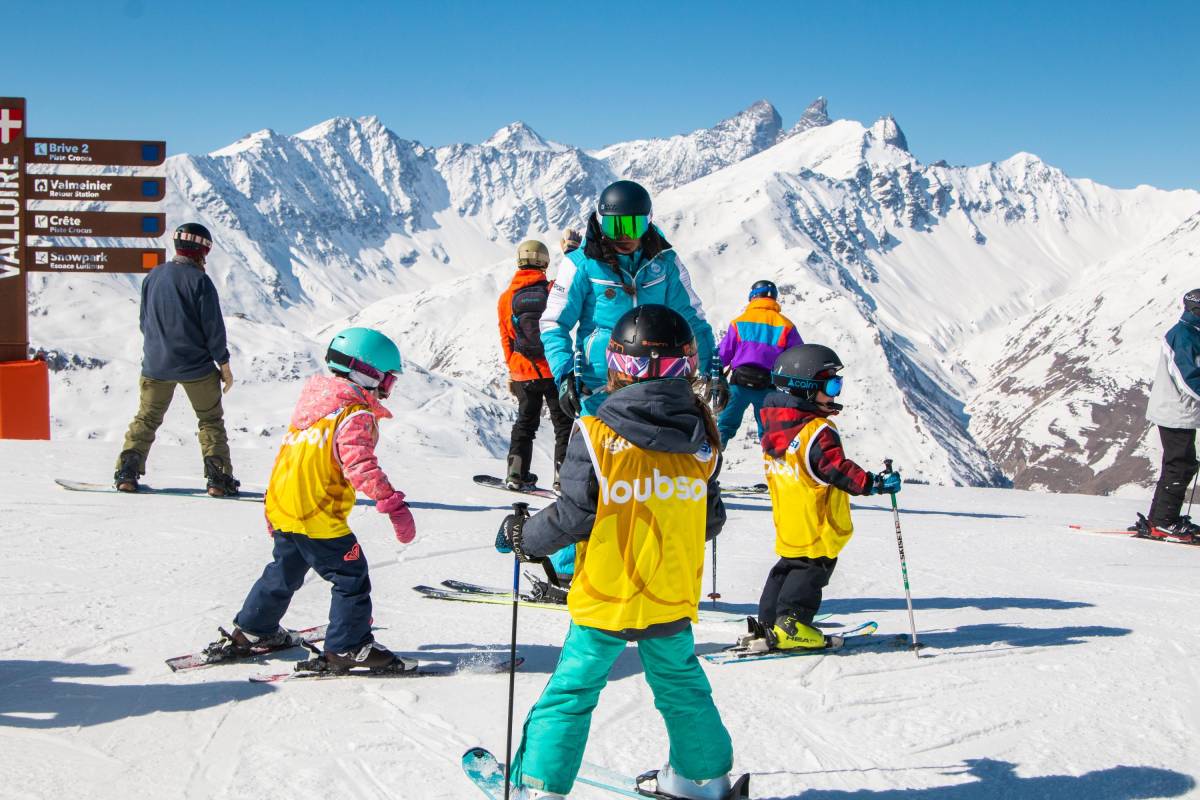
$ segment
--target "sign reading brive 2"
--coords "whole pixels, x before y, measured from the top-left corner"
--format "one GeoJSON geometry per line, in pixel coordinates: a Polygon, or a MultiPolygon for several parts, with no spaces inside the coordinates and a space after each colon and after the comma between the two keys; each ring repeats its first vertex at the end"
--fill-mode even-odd
{"type": "Polygon", "coordinates": [[[24,264],[24,188],[25,102],[23,98],[0,97],[0,362],[25,360],[27,356],[28,339],[27,330],[27,291],[24,264]]]}
{"type": "Polygon", "coordinates": [[[165,141],[140,141],[89,139],[45,139],[26,139],[25,153],[29,164],[47,164],[60,166],[91,165],[150,167],[161,165],[165,159],[165,141]]]}

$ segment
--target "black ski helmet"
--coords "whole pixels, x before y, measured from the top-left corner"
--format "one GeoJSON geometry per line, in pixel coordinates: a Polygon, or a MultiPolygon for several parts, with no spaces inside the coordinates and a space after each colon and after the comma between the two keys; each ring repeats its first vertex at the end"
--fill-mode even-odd
{"type": "Polygon", "coordinates": [[[843,367],[841,360],[831,348],[817,344],[804,344],[788,348],[776,358],[772,371],[772,381],[776,387],[801,397],[812,399],[818,389],[823,389],[829,379],[834,378],[843,367]]]}
{"type": "Polygon", "coordinates": [[[206,227],[198,223],[190,222],[180,225],[175,231],[173,237],[174,247],[177,253],[185,255],[197,255],[202,258],[208,254],[213,244],[212,235],[206,227]]]}
{"type": "Polygon", "coordinates": [[[761,297],[766,297],[774,300],[778,298],[778,288],[774,282],[767,280],[759,280],[754,283],[751,288],[749,294],[749,299],[753,299],[761,297]]]}
{"type": "Polygon", "coordinates": [[[628,180],[620,180],[611,184],[603,190],[597,203],[597,212],[600,216],[619,215],[638,215],[649,216],[652,212],[652,204],[650,195],[647,190],[638,183],[628,180]]]}
{"type": "Polygon", "coordinates": [[[688,323],[679,313],[664,305],[648,304],[631,308],[618,320],[613,329],[606,353],[609,370],[626,376],[633,381],[669,377],[689,377],[695,373],[697,365],[697,347],[694,335],[688,323]]]}
{"type": "Polygon", "coordinates": [[[1184,310],[1194,314],[1200,315],[1200,289],[1193,289],[1183,296],[1183,300],[1184,310]]]}

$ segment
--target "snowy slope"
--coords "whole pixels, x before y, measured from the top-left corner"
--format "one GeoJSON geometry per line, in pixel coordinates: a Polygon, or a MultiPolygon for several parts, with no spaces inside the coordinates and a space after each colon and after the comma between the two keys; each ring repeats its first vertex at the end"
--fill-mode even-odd
{"type": "MultiPolygon", "coordinates": [[[[581,224],[601,187],[618,175],[635,176],[656,190],[656,219],[689,267],[710,318],[720,330],[741,310],[748,285],[764,277],[784,286],[785,307],[807,339],[835,345],[848,365],[848,403],[865,413],[850,425],[860,441],[894,457],[915,475],[940,483],[1030,485],[1101,490],[1146,484],[1141,433],[1117,390],[1102,396],[1070,382],[1047,400],[1046,414],[1022,414],[1029,396],[993,376],[1039,366],[1005,344],[1019,332],[1037,329],[1064,348],[1079,332],[1069,307],[1094,288],[1118,298],[1129,291],[1131,270],[1164,273],[1183,265],[1157,243],[1200,210],[1200,193],[1142,188],[1120,191],[1068,176],[1027,153],[973,168],[921,163],[910,153],[900,124],[888,116],[870,125],[831,119],[821,97],[786,131],[771,104],[762,101],[711,128],[675,137],[617,144],[592,153],[546,139],[519,121],[504,127],[483,143],[431,147],[400,137],[373,118],[329,120],[292,137],[262,130],[207,156],[177,156],[168,160],[168,223],[199,218],[212,228],[218,245],[209,266],[230,320],[234,369],[242,384],[228,402],[241,446],[263,444],[254,432],[277,425],[290,388],[274,385],[307,369],[331,331],[348,322],[378,325],[397,337],[413,368],[421,367],[447,405],[441,424],[457,430],[464,447],[495,455],[513,407],[503,395],[494,303],[509,268],[513,243],[532,235],[554,243],[562,227],[581,224]],[[1029,479],[1023,453],[1054,446],[1061,419],[1096,402],[1096,436],[1113,446],[1060,452],[1058,466],[1029,479]],[[1102,482],[1088,478],[1101,450],[1114,460],[1102,482]]],[[[57,352],[53,403],[55,436],[118,440],[134,407],[138,356],[136,276],[32,277],[32,344],[57,352]]],[[[1140,295],[1128,307],[1134,327],[1112,345],[1111,364],[1130,365],[1151,359],[1161,315],[1140,295]]],[[[732,463],[750,467],[758,458],[747,430],[729,452],[732,463]]],[[[184,419],[167,432],[180,441],[191,425],[184,419]]],[[[1126,373],[1126,389],[1144,373],[1126,373]]]]}
{"type": "MultiPolygon", "coordinates": [[[[754,798],[1065,798],[1077,800],[1200,796],[1199,625],[1200,548],[1069,532],[1066,522],[1123,526],[1143,504],[1114,498],[909,486],[899,497],[916,617],[925,655],[883,646],[854,653],[705,668],[735,747],[735,771],[751,771],[754,798]]],[[[507,676],[471,674],[389,682],[341,681],[256,687],[245,679],[298,657],[172,675],[162,659],[195,649],[228,623],[270,554],[259,505],[218,500],[69,493],[52,485],[53,475],[88,477],[107,471],[114,452],[108,444],[58,440],[51,443],[0,442],[0,572],[8,632],[0,646],[0,795],[9,798],[292,800],[345,795],[368,799],[470,800],[480,796],[457,768],[460,752],[477,744],[503,751],[507,676]]],[[[398,547],[384,519],[366,505],[351,517],[371,564],[377,637],[404,654],[445,665],[508,646],[509,608],[422,600],[409,587],[453,576],[498,585],[510,580],[512,563],[492,550],[493,533],[512,497],[471,484],[470,472],[500,468],[495,459],[414,456],[386,424],[381,460],[412,501],[420,533],[412,546],[398,547]]],[[[875,618],[882,639],[908,631],[891,514],[878,498],[854,501],[855,532],[825,597],[835,625],[875,618]]],[[[594,717],[586,758],[629,772],[661,766],[667,739],[632,650],[618,661],[594,717]]],[[[728,499],[730,522],[720,540],[719,587],[727,609],[753,612],[763,577],[773,562],[770,510],[762,499],[728,499]]],[[[519,620],[520,650],[527,660],[515,681],[518,718],[532,705],[556,662],[567,619],[561,612],[522,610],[519,620]]],[[[159,444],[149,477],[158,484],[199,485],[196,447],[159,444]]],[[[284,621],[302,627],[325,619],[329,589],[311,575],[284,621]]],[[[248,487],[262,489],[273,453],[239,449],[233,454],[248,487]]],[[[738,626],[705,624],[696,629],[698,650],[711,651],[730,641],[738,626]]],[[[607,797],[584,786],[572,798],[607,797]]],[[[437,447],[454,446],[446,432],[437,447]]]]}

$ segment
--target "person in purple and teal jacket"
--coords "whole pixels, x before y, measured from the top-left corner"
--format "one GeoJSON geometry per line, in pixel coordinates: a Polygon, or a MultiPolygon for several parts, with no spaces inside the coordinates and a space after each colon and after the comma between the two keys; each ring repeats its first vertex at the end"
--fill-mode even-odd
{"type": "Polygon", "coordinates": [[[736,433],[742,422],[746,408],[752,404],[759,440],[764,432],[760,414],[765,397],[772,391],[771,370],[777,357],[784,351],[803,342],[794,324],[780,312],[777,286],[769,280],[758,280],[750,289],[748,306],[740,316],[732,321],[726,334],[719,344],[718,352],[722,362],[730,371],[730,400],[719,416],[718,423],[722,449],[736,433]]]}

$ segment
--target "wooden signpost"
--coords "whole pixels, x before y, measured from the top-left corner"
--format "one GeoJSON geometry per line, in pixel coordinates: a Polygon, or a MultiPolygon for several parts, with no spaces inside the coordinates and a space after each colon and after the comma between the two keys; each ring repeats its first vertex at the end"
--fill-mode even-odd
{"type": "Polygon", "coordinates": [[[142,273],[165,261],[165,249],[152,246],[165,232],[165,214],[98,210],[81,211],[43,207],[44,201],[157,203],[165,197],[165,177],[133,174],[110,175],[46,170],[44,165],[66,169],[83,166],[160,167],[166,158],[166,142],[92,139],[55,139],[27,137],[26,99],[0,97],[0,439],[50,439],[48,370],[44,360],[29,359],[27,272],[142,273]],[[60,246],[52,242],[56,237],[85,238],[137,238],[140,243],[129,247],[60,246]],[[27,201],[38,201],[37,208],[27,208],[27,201]],[[28,171],[28,165],[42,165],[38,171],[28,171]]]}

